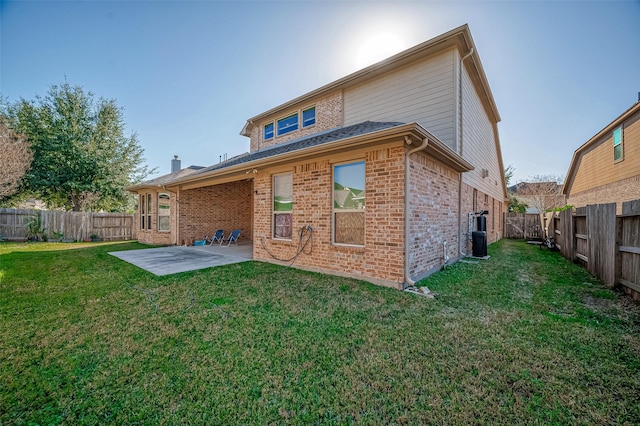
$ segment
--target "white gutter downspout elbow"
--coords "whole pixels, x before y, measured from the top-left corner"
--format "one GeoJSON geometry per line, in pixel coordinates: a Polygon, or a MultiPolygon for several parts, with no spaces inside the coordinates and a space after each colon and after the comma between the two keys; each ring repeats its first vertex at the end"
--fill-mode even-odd
{"type": "MultiPolygon", "coordinates": [[[[404,213],[405,221],[404,244],[404,258],[405,262],[404,267],[405,285],[411,286],[415,286],[416,282],[411,279],[409,271],[410,262],[409,261],[410,241],[409,237],[410,227],[410,166],[410,156],[415,153],[425,149],[428,144],[428,138],[424,138],[422,144],[418,147],[407,152],[405,156],[405,165],[404,169],[405,173],[404,177],[405,187],[405,200],[404,213]]],[[[405,142],[409,145],[411,144],[411,140],[409,137],[405,137],[405,142]]],[[[427,289],[425,293],[428,294],[429,290],[427,289]]]]}

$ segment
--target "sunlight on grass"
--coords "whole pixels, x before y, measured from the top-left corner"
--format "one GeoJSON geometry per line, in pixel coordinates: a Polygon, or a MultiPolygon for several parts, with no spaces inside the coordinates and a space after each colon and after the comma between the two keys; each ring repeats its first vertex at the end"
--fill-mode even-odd
{"type": "Polygon", "coordinates": [[[77,245],[73,251],[66,245],[0,243],[0,360],[0,424],[156,424],[253,424],[286,423],[340,424],[366,423],[453,424],[568,424],[639,423],[640,309],[627,297],[604,287],[580,268],[565,261],[556,253],[541,251],[520,242],[504,241],[489,246],[491,259],[477,264],[458,263],[424,281],[439,296],[432,300],[350,279],[311,273],[260,262],[251,262],[159,277],[117,259],[107,252],[143,248],[137,243],[77,245]]]}

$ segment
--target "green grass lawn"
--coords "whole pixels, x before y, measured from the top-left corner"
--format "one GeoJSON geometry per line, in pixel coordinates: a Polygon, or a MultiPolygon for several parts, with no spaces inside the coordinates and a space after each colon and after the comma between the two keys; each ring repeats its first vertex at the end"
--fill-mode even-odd
{"type": "Polygon", "coordinates": [[[249,262],[159,278],[107,254],[111,251],[142,248],[136,243],[105,244],[0,243],[0,424],[324,424],[640,424],[640,308],[627,297],[607,289],[581,269],[555,254],[524,243],[504,240],[489,247],[490,260],[475,264],[459,263],[424,281],[439,296],[434,300],[349,279],[311,273],[258,262],[249,262]]]}

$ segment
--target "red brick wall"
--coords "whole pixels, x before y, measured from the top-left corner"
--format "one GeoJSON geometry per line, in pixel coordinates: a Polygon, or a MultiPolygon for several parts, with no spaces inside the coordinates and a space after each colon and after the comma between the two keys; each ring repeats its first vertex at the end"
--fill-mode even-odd
{"type": "Polygon", "coordinates": [[[417,278],[437,269],[444,264],[445,250],[445,242],[447,255],[452,262],[458,255],[458,207],[459,173],[433,160],[423,153],[415,153],[411,155],[410,172],[410,188],[411,206],[409,214],[410,222],[410,265],[409,269],[411,278],[417,278]]]}
{"type": "Polygon", "coordinates": [[[202,239],[205,235],[210,236],[218,229],[224,229],[226,234],[235,229],[242,229],[240,240],[250,240],[252,235],[252,182],[247,180],[233,182],[181,191],[179,199],[179,240],[186,240],[189,245],[194,240],[202,239]]]}
{"type": "Polygon", "coordinates": [[[365,224],[365,247],[340,246],[332,244],[332,195],[333,177],[332,164],[336,159],[326,158],[294,164],[287,170],[277,170],[283,172],[289,171],[293,173],[293,223],[294,235],[291,242],[272,239],[272,171],[263,171],[256,174],[254,184],[256,190],[254,211],[255,225],[254,259],[274,261],[262,244],[274,255],[283,259],[292,257],[296,252],[298,245],[298,232],[303,225],[313,226],[313,253],[309,255],[301,254],[296,261],[296,265],[307,269],[328,271],[358,277],[398,288],[403,280],[403,195],[402,189],[403,157],[402,141],[393,146],[355,153],[350,157],[341,157],[339,162],[355,161],[365,159],[366,199],[365,224]]]}
{"type": "Polygon", "coordinates": [[[578,207],[594,204],[613,203],[617,203],[617,214],[622,214],[622,203],[628,201],[640,199],[640,175],[629,178],[577,193],[572,193],[569,195],[568,204],[578,207]]]}
{"type": "Polygon", "coordinates": [[[176,194],[168,191],[160,191],[152,189],[139,193],[139,204],[136,216],[137,238],[139,242],[144,244],[167,245],[171,245],[176,243],[176,228],[175,224],[176,216],[176,194]],[[158,218],[157,214],[158,200],[158,192],[168,193],[170,196],[170,202],[171,206],[170,213],[171,231],[158,231],[158,218]],[[141,229],[140,204],[141,197],[145,197],[150,192],[152,196],[151,221],[151,229],[141,229]]]}

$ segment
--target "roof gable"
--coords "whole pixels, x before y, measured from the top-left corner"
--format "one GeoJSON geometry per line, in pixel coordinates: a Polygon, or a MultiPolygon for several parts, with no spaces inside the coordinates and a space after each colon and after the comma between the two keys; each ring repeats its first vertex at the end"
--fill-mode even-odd
{"type": "Polygon", "coordinates": [[[269,116],[276,115],[336,90],[341,90],[361,83],[452,47],[457,47],[463,56],[469,54],[470,58],[464,64],[469,67],[470,76],[489,112],[495,122],[500,122],[500,117],[477,51],[467,24],[461,26],[360,70],[291,100],[251,118],[246,123],[239,134],[249,137],[254,126],[269,116]]]}
{"type": "Polygon", "coordinates": [[[168,185],[175,181],[180,179],[191,175],[204,168],[203,166],[195,166],[193,165],[172,173],[171,173],[154,178],[126,188],[127,190],[132,191],[145,188],[160,187],[168,185]]]}
{"type": "Polygon", "coordinates": [[[640,101],[638,101],[606,126],[581,146],[575,150],[565,179],[565,183],[562,190],[562,193],[568,196],[570,192],[579,167],[581,162],[582,156],[586,153],[603,143],[607,140],[607,135],[624,122],[636,114],[640,114],[640,101]]]}

